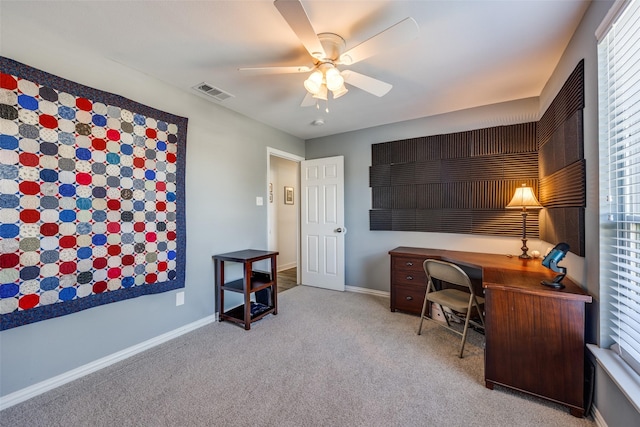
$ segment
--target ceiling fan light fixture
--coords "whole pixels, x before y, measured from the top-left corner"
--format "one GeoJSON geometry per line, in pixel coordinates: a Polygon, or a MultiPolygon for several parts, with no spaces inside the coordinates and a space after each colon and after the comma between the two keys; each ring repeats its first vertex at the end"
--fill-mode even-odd
{"type": "Polygon", "coordinates": [[[332,91],[338,90],[344,83],[344,79],[341,75],[339,71],[334,67],[333,67],[326,70],[325,75],[326,84],[328,89],[332,91]]]}
{"type": "Polygon", "coordinates": [[[353,60],[351,56],[347,54],[344,54],[340,56],[339,61],[340,64],[349,65],[353,64],[353,60]]]}
{"type": "MultiPolygon", "coordinates": [[[[274,0],[275,7],[313,59],[313,66],[287,66],[248,68],[241,68],[242,72],[255,71],[265,74],[288,73],[310,73],[303,83],[307,93],[301,106],[313,106],[313,98],[327,100],[327,95],[330,90],[334,99],[341,97],[348,92],[344,85],[345,83],[379,97],[384,96],[393,87],[389,83],[349,70],[339,70],[337,66],[354,64],[380,52],[389,51],[416,37],[419,31],[418,23],[410,16],[404,19],[345,51],[347,46],[344,38],[337,34],[328,32],[317,33],[312,24],[301,0],[274,0]]],[[[320,108],[317,100],[316,107],[320,108]]]]}
{"type": "Polygon", "coordinates": [[[340,87],[335,90],[332,90],[333,99],[336,99],[344,95],[348,92],[348,90],[343,83],[340,87]]]}
{"type": "Polygon", "coordinates": [[[323,84],[322,84],[317,92],[318,93],[313,94],[313,98],[314,98],[327,101],[326,100],[328,99],[328,95],[327,86],[323,84]]]}
{"type": "Polygon", "coordinates": [[[307,91],[315,96],[321,89],[323,81],[323,73],[319,70],[315,70],[304,82],[304,86],[307,91]]]}

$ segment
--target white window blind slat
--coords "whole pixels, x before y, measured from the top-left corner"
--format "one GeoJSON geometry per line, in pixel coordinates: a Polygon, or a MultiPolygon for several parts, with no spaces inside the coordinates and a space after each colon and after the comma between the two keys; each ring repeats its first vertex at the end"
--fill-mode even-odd
{"type": "Polygon", "coordinates": [[[617,327],[613,329],[613,333],[617,335],[622,340],[626,343],[626,347],[630,347],[635,352],[640,353],[640,334],[633,330],[630,330],[630,328],[623,327],[628,321],[632,321],[629,317],[625,317],[623,322],[618,319],[613,322],[617,327]]]}
{"type": "Polygon", "coordinates": [[[603,343],[614,344],[619,354],[633,367],[640,366],[640,47],[640,0],[632,0],[619,4],[605,28],[598,28],[598,48],[600,151],[603,158],[600,164],[601,219],[600,235],[601,249],[601,293],[608,304],[603,309],[603,321],[608,325],[609,337],[603,337],[603,343]]]}
{"type": "MultiPolygon", "coordinates": [[[[634,284],[634,280],[638,280],[634,273],[637,269],[627,269],[630,271],[628,272],[621,271],[619,270],[613,273],[615,276],[611,279],[618,283],[622,287],[628,288],[637,292],[640,290],[640,286],[636,281],[634,284]]],[[[640,298],[640,296],[637,297],[640,298]]]]}
{"type": "MultiPolygon", "coordinates": [[[[617,302],[619,310],[623,306],[629,307],[632,311],[633,310],[637,311],[640,307],[640,299],[637,294],[637,292],[634,292],[627,288],[620,287],[618,293],[613,295],[613,297],[617,302]]],[[[625,314],[630,315],[630,312],[625,314]]],[[[639,322],[634,322],[639,324],[639,322]]],[[[637,332],[640,334],[640,331],[637,332]]]]}

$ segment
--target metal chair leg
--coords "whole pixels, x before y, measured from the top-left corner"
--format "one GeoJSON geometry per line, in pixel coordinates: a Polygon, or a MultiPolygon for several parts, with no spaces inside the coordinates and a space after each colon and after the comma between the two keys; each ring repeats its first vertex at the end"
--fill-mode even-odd
{"type": "Polygon", "coordinates": [[[465,319],[465,323],[463,332],[459,358],[463,358],[463,354],[466,341],[467,334],[469,326],[473,302],[472,298],[470,298],[465,319]]]}
{"type": "Polygon", "coordinates": [[[418,331],[417,334],[421,336],[421,332],[425,315],[426,310],[428,302],[428,301],[425,294],[425,298],[423,303],[423,307],[421,313],[421,318],[418,331]]]}

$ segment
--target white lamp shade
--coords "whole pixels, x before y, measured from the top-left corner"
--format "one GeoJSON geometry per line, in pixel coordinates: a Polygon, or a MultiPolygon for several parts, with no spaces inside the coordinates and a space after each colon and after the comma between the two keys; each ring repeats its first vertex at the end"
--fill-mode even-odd
{"type": "Polygon", "coordinates": [[[507,208],[515,209],[518,208],[541,209],[542,207],[538,201],[531,187],[526,187],[523,183],[523,186],[516,189],[515,193],[512,199],[506,207],[507,208]]]}
{"type": "Polygon", "coordinates": [[[317,92],[313,96],[313,98],[324,100],[326,101],[328,98],[328,93],[326,85],[322,84],[317,92]]]}
{"type": "Polygon", "coordinates": [[[337,89],[336,90],[332,90],[333,98],[334,99],[336,99],[342,96],[348,92],[348,89],[343,85],[337,89]]]}
{"type": "Polygon", "coordinates": [[[316,69],[304,82],[304,86],[307,91],[312,94],[317,94],[320,90],[322,85],[323,77],[322,72],[316,69]]]}
{"type": "Polygon", "coordinates": [[[339,71],[335,68],[330,68],[325,72],[325,77],[327,88],[332,91],[337,90],[344,84],[344,78],[341,76],[339,71]]]}

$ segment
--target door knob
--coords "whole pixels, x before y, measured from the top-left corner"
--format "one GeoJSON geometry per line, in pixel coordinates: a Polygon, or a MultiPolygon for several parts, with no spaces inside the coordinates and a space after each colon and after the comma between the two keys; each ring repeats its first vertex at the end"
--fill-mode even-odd
{"type": "Polygon", "coordinates": [[[336,231],[334,232],[341,233],[346,233],[347,231],[346,227],[339,227],[333,231],[336,231]]]}

